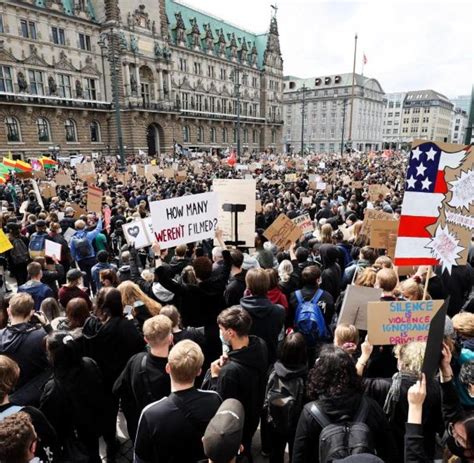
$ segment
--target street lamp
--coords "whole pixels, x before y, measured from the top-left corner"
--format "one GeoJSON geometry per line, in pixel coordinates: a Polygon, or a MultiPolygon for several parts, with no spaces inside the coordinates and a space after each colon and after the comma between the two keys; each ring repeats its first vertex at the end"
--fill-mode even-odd
{"type": "MultiPolygon", "coordinates": [[[[231,72],[230,79],[234,84],[234,93],[237,99],[237,115],[236,113],[237,118],[236,122],[237,140],[237,161],[240,161],[241,149],[240,126],[241,120],[241,116],[240,99],[241,95],[240,90],[241,85],[240,78],[241,71],[242,69],[240,64],[236,65],[234,71],[231,72]]],[[[241,77],[245,78],[247,76],[244,72],[241,77]]]]}
{"type": "Polygon", "coordinates": [[[114,24],[112,21],[109,31],[103,32],[100,36],[99,45],[102,49],[106,50],[111,70],[113,102],[115,113],[115,120],[117,128],[117,140],[121,166],[121,170],[125,171],[125,157],[121,121],[121,112],[119,96],[118,76],[119,68],[121,62],[120,57],[125,48],[121,42],[119,32],[114,28],[114,24]]]}

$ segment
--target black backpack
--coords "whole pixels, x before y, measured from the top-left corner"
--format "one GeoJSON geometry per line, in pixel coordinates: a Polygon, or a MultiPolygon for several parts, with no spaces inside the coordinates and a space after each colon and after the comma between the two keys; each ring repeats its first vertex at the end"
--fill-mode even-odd
{"type": "Polygon", "coordinates": [[[289,379],[284,379],[278,376],[274,369],[268,380],[265,397],[264,406],[267,413],[267,422],[276,433],[285,435],[295,428],[303,407],[304,387],[304,381],[302,377],[296,377],[289,379]]]}
{"type": "Polygon", "coordinates": [[[89,257],[92,253],[93,255],[93,249],[86,235],[82,236],[84,237],[75,237],[74,240],[75,247],[77,254],[79,258],[84,258],[89,257]]]}
{"type": "Polygon", "coordinates": [[[355,454],[375,454],[371,431],[365,422],[369,411],[369,405],[366,399],[362,397],[361,403],[358,411],[353,421],[349,421],[341,423],[332,423],[329,419],[320,409],[314,401],[311,405],[310,413],[322,428],[319,439],[319,463],[331,463],[332,461],[342,459],[355,454]]]}
{"type": "Polygon", "coordinates": [[[28,247],[21,238],[15,238],[12,242],[13,247],[10,252],[11,259],[14,265],[18,265],[27,263],[30,259],[28,247]]]}

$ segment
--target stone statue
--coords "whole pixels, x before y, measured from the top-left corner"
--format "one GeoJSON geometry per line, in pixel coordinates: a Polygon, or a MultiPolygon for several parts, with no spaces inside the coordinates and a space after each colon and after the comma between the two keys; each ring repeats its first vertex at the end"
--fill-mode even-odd
{"type": "Polygon", "coordinates": [[[130,48],[133,53],[137,53],[138,51],[138,40],[136,36],[132,35],[131,34],[130,41],[130,48]]]}
{"type": "Polygon", "coordinates": [[[136,94],[138,89],[136,77],[134,72],[132,72],[130,76],[130,86],[132,94],[136,94]]]}
{"type": "Polygon", "coordinates": [[[28,84],[23,73],[21,72],[19,72],[17,76],[18,87],[20,92],[26,92],[28,88],[28,84]]]}
{"type": "Polygon", "coordinates": [[[125,49],[129,48],[127,46],[127,41],[125,35],[123,31],[121,31],[119,35],[119,41],[121,48],[125,49]]]}
{"type": "Polygon", "coordinates": [[[57,85],[55,80],[53,76],[49,76],[48,79],[49,94],[51,95],[55,95],[57,91],[57,85]]]}
{"type": "Polygon", "coordinates": [[[78,78],[75,83],[76,97],[77,98],[82,98],[83,96],[83,90],[81,82],[78,78]]]}
{"type": "Polygon", "coordinates": [[[161,57],[162,53],[162,51],[158,42],[155,42],[154,45],[154,53],[156,57],[161,57]]]}

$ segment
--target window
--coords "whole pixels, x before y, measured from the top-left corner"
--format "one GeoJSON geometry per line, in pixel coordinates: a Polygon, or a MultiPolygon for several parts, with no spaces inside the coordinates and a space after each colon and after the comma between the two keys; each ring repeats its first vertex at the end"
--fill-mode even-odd
{"type": "Polygon", "coordinates": [[[4,17],[0,15],[0,33],[4,33],[3,18],[4,17]]]}
{"type": "Polygon", "coordinates": [[[202,127],[198,127],[197,132],[197,142],[199,143],[203,143],[204,141],[204,132],[202,127]]]}
{"type": "Polygon", "coordinates": [[[20,22],[21,33],[22,37],[31,39],[36,40],[37,36],[36,30],[36,26],[35,22],[22,19],[20,22]]]}
{"type": "Polygon", "coordinates": [[[89,128],[90,128],[90,141],[93,142],[99,142],[101,141],[101,137],[100,124],[96,121],[92,121],[89,128]]]}
{"type": "Polygon", "coordinates": [[[208,65],[208,77],[210,77],[214,78],[214,66],[208,65]]]}
{"type": "Polygon", "coordinates": [[[70,76],[62,74],[59,74],[58,78],[59,84],[58,86],[59,94],[62,98],[71,98],[72,94],[71,89],[71,83],[70,76]]]}
{"type": "Polygon", "coordinates": [[[0,66],[0,91],[3,92],[13,92],[12,70],[10,66],[0,66]]]}
{"type": "Polygon", "coordinates": [[[257,88],[258,84],[258,81],[257,77],[252,77],[252,87],[257,88]]]}
{"type": "Polygon", "coordinates": [[[196,98],[196,108],[198,111],[202,111],[203,99],[202,95],[197,95],[196,98]]]}
{"type": "Polygon", "coordinates": [[[187,63],[186,59],[182,58],[180,58],[179,61],[179,67],[180,71],[187,72],[187,63]]]}
{"type": "Polygon", "coordinates": [[[201,63],[195,62],[194,63],[194,72],[195,74],[199,74],[200,76],[201,72],[201,63]]]}
{"type": "Polygon", "coordinates": [[[226,80],[226,70],[223,68],[221,68],[220,71],[220,79],[222,80],[226,80]]]}
{"type": "Polygon", "coordinates": [[[276,130],[274,129],[272,129],[271,136],[271,143],[274,144],[276,143],[276,130]]]}
{"type": "Polygon", "coordinates": [[[85,98],[89,100],[96,100],[97,98],[96,79],[89,78],[85,78],[85,98]]]}
{"type": "Polygon", "coordinates": [[[320,152],[324,152],[325,150],[325,145],[324,143],[320,143],[319,148],[320,146],[319,150],[320,152]]]}
{"type": "Polygon", "coordinates": [[[56,27],[52,27],[52,35],[53,43],[60,45],[65,45],[65,34],[64,29],[56,27]]]}
{"type": "Polygon", "coordinates": [[[211,128],[210,131],[210,139],[211,143],[216,143],[216,130],[215,128],[211,128]]]}
{"type": "Polygon", "coordinates": [[[398,134],[398,129],[393,129],[393,134],[398,134]]]}
{"type": "Polygon", "coordinates": [[[142,101],[143,105],[149,105],[150,103],[150,85],[147,83],[141,83],[141,93],[142,101]]]}
{"type": "Polygon", "coordinates": [[[254,128],[252,135],[252,141],[254,144],[258,143],[258,131],[255,129],[254,128]]]}
{"type": "Polygon", "coordinates": [[[243,143],[248,143],[248,130],[246,127],[243,131],[243,143]]]}
{"type": "Polygon", "coordinates": [[[75,123],[72,119],[67,119],[65,122],[66,141],[69,142],[76,142],[77,140],[76,124],[75,123]]]}
{"type": "Polygon", "coordinates": [[[5,119],[5,123],[7,132],[7,141],[10,142],[20,142],[21,138],[18,120],[16,118],[12,117],[8,117],[5,119]]]}
{"type": "Polygon", "coordinates": [[[41,142],[49,142],[50,140],[50,131],[49,124],[47,120],[47,119],[41,117],[37,119],[38,141],[41,142]]]}
{"type": "Polygon", "coordinates": [[[189,126],[183,126],[183,142],[185,143],[189,143],[190,141],[190,131],[189,126]]]}
{"type": "Polygon", "coordinates": [[[34,70],[29,70],[30,89],[30,93],[34,95],[44,95],[44,87],[43,72],[34,70]]]}
{"type": "Polygon", "coordinates": [[[393,108],[394,106],[394,102],[392,101],[390,101],[388,106],[389,108],[393,108]]]}
{"type": "Polygon", "coordinates": [[[223,128],[222,131],[222,141],[223,143],[227,143],[228,141],[228,133],[227,128],[223,128]]]}
{"type": "Polygon", "coordinates": [[[79,42],[79,48],[83,50],[91,51],[91,37],[88,35],[86,34],[80,33],[78,34],[79,42]]]}

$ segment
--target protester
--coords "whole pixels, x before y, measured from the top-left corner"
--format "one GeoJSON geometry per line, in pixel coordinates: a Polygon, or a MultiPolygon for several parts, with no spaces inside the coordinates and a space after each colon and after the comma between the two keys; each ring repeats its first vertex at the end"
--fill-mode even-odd
{"type": "Polygon", "coordinates": [[[32,296],[34,303],[34,310],[39,311],[41,304],[43,300],[49,297],[54,297],[54,293],[52,289],[47,285],[41,282],[43,275],[41,264],[37,262],[32,262],[28,265],[27,269],[29,280],[23,285],[18,288],[18,292],[24,292],[32,296]]]}
{"type": "Polygon", "coordinates": [[[77,269],[72,269],[68,271],[66,278],[67,280],[67,284],[61,287],[59,291],[59,301],[63,307],[67,307],[68,303],[73,299],[78,298],[84,299],[88,305],[89,309],[93,307],[90,299],[87,293],[87,289],[82,287],[83,283],[84,273],[77,269]]]}
{"type": "Polygon", "coordinates": [[[36,454],[37,450],[37,435],[30,418],[29,415],[23,412],[20,412],[7,417],[0,422],[0,460],[3,463],[28,463],[32,461],[36,454]]]}

